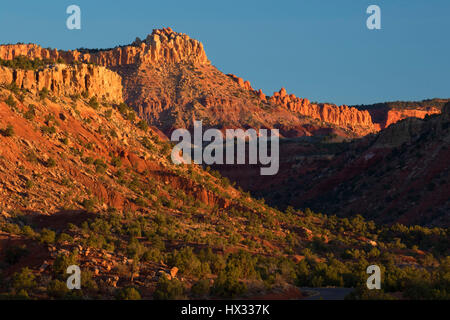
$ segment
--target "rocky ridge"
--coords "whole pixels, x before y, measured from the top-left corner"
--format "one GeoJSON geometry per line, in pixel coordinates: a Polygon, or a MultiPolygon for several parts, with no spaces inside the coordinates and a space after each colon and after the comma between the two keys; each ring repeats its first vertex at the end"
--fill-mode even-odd
{"type": "Polygon", "coordinates": [[[307,99],[288,94],[284,88],[270,96],[266,96],[262,91],[253,89],[250,82],[231,74],[226,76],[211,65],[207,57],[202,43],[182,33],[178,33],[169,28],[156,29],[143,40],[137,38],[132,44],[108,49],[83,49],[68,51],[53,49],[46,49],[34,44],[0,45],[0,59],[9,60],[22,56],[32,59],[48,59],[56,61],[60,60],[70,64],[79,62],[103,66],[117,72],[122,78],[124,100],[135,108],[139,115],[153,125],[164,126],[163,130],[167,135],[174,127],[189,126],[193,117],[201,117],[212,126],[225,127],[278,127],[289,136],[297,136],[321,134],[331,132],[346,136],[362,136],[376,132],[403,118],[411,116],[422,118],[437,111],[417,111],[394,113],[380,119],[373,112],[343,105],[323,104],[312,103],[307,99]],[[197,106],[208,109],[196,115],[197,106]],[[238,88],[230,87],[230,81],[225,79],[231,79],[238,88]],[[224,113],[223,120],[218,113],[224,113]],[[177,110],[178,106],[184,110],[177,110]]]}
{"type": "Polygon", "coordinates": [[[61,64],[56,64],[37,70],[12,69],[0,66],[0,83],[7,85],[14,83],[18,88],[28,90],[34,93],[38,93],[45,88],[56,95],[78,95],[85,94],[89,96],[94,95],[103,100],[116,103],[123,103],[123,90],[120,76],[116,73],[104,67],[82,64],[71,65],[61,64]]]}
{"type": "Polygon", "coordinates": [[[130,45],[117,47],[112,49],[98,50],[77,50],[65,51],[54,49],[49,49],[43,48],[35,44],[26,44],[4,45],[0,45],[0,58],[6,60],[11,60],[20,56],[25,56],[31,59],[47,59],[56,60],[61,59],[68,63],[78,62],[87,63],[110,67],[135,64],[161,64],[185,62],[189,62],[197,64],[209,64],[202,42],[192,39],[187,35],[175,32],[170,28],[163,29],[156,29],[144,40],[137,39],[130,45]]]}
{"type": "Polygon", "coordinates": [[[269,97],[264,94],[261,89],[257,90],[253,89],[249,81],[246,81],[232,74],[228,74],[240,87],[253,93],[261,99],[262,101],[281,106],[293,112],[325,122],[344,127],[357,131],[362,135],[377,131],[376,128],[368,111],[364,110],[360,110],[346,105],[339,106],[330,104],[317,104],[311,103],[308,99],[296,97],[294,94],[287,94],[286,89],[282,88],[269,97]]]}

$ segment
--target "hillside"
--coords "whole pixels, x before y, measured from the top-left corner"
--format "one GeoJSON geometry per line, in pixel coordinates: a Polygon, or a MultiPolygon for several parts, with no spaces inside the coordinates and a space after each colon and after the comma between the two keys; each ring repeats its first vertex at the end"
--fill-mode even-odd
{"type": "Polygon", "coordinates": [[[359,213],[383,222],[393,220],[385,213],[374,216],[363,210],[353,211],[339,189],[355,177],[355,192],[363,192],[356,208],[376,209],[386,192],[377,190],[382,182],[393,186],[392,196],[402,211],[394,221],[423,223],[419,214],[412,213],[415,205],[431,209],[432,224],[447,226],[448,186],[448,108],[440,115],[404,120],[380,132],[369,111],[346,106],[312,103],[281,90],[268,97],[238,76],[224,74],[211,65],[200,42],[168,29],[156,30],[144,40],[111,49],[84,49],[69,51],[42,48],[34,44],[0,45],[0,299],[196,299],[263,298],[300,299],[306,296],[298,287],[321,287],[332,286],[357,288],[352,298],[448,299],[448,275],[450,271],[448,228],[394,224],[381,225],[355,214],[359,213]],[[213,169],[192,165],[174,166],[170,157],[173,146],[166,137],[174,128],[189,127],[193,119],[202,119],[206,127],[280,128],[283,160],[280,174],[266,181],[246,167],[228,167],[232,176],[242,180],[239,185],[267,199],[257,199],[213,169]],[[363,289],[367,279],[366,269],[369,264],[381,264],[385,278],[383,291],[371,292],[363,289]],[[69,291],[66,286],[66,267],[76,264],[82,269],[82,290],[69,291]],[[441,185],[423,195],[419,187],[423,181],[441,185]],[[403,171],[414,174],[406,185],[416,189],[401,189],[399,182],[406,179],[403,171]],[[419,200],[413,205],[403,199],[408,190],[419,200]],[[366,167],[360,161],[374,162],[383,158],[382,166],[366,167]],[[385,180],[372,178],[372,169],[377,175],[386,173],[385,180]],[[337,178],[348,167],[341,183],[337,178]]]}
{"type": "Polygon", "coordinates": [[[169,299],[185,297],[257,297],[272,296],[302,298],[302,293],[293,285],[310,286],[334,285],[356,287],[365,282],[365,264],[360,261],[363,256],[368,262],[383,261],[389,266],[385,271],[392,274],[387,292],[402,291],[406,297],[414,297],[415,282],[404,286],[405,280],[420,272],[436,279],[425,284],[431,288],[439,285],[443,268],[448,268],[443,257],[448,254],[447,231],[442,229],[379,227],[358,217],[351,220],[315,214],[309,210],[280,212],[234,188],[216,172],[203,170],[195,166],[175,166],[168,159],[171,148],[128,107],[117,93],[121,86],[116,75],[102,67],[75,64],[71,65],[41,66],[39,72],[31,76],[18,77],[24,69],[2,68],[1,77],[9,80],[12,73],[14,81],[2,85],[0,92],[0,140],[2,147],[0,151],[0,277],[2,298],[101,298],[134,299],[138,298],[169,299]],[[83,271],[81,291],[69,292],[65,286],[66,266],[77,263],[83,271]],[[417,268],[427,264],[426,272],[417,268]]]}
{"type": "Polygon", "coordinates": [[[450,189],[449,169],[450,147],[449,119],[450,105],[448,102],[441,115],[429,116],[425,119],[409,118],[401,121],[376,134],[349,143],[332,141],[286,141],[280,146],[282,157],[279,176],[264,182],[264,177],[250,179],[253,173],[252,169],[245,174],[246,168],[234,172],[232,168],[221,168],[222,173],[257,195],[264,196],[269,203],[283,207],[289,204],[297,208],[309,208],[330,214],[345,216],[360,214],[381,223],[392,223],[417,224],[448,227],[450,223],[449,219],[450,205],[449,199],[450,189]]]}

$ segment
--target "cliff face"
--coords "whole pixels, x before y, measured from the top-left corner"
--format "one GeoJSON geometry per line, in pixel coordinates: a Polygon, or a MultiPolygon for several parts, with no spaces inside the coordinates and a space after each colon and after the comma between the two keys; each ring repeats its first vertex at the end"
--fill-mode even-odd
{"type": "Polygon", "coordinates": [[[234,75],[230,74],[228,76],[232,78],[240,87],[253,93],[263,101],[279,106],[281,106],[293,112],[335,125],[350,129],[362,135],[377,131],[376,127],[372,121],[371,115],[365,110],[362,111],[355,108],[344,105],[340,106],[328,104],[312,104],[308,99],[304,99],[297,97],[293,94],[287,94],[286,90],[283,87],[279,92],[275,92],[272,97],[268,97],[260,90],[254,90],[249,82],[242,79],[234,75]]]}
{"type": "Polygon", "coordinates": [[[380,129],[384,129],[395,123],[400,121],[401,120],[412,117],[422,119],[426,117],[424,116],[435,114],[439,114],[440,110],[434,108],[430,110],[388,110],[385,116],[385,118],[380,124],[380,129]]]}
{"type": "MultiPolygon", "coordinates": [[[[212,126],[227,127],[265,127],[283,124],[279,129],[288,136],[314,135],[333,130],[338,130],[339,135],[362,136],[381,130],[402,119],[409,117],[423,118],[426,114],[438,113],[440,110],[391,110],[387,108],[374,110],[354,107],[311,103],[308,99],[300,98],[286,92],[284,88],[270,96],[266,96],[262,91],[253,89],[250,82],[233,75],[225,75],[210,64],[201,42],[191,39],[187,35],[175,32],[170,28],[155,30],[143,40],[137,39],[130,45],[104,50],[87,50],[59,51],[55,49],[44,49],[34,44],[0,45],[0,59],[10,60],[20,56],[25,56],[31,59],[49,59],[55,61],[60,59],[68,63],[79,62],[104,66],[118,73],[121,78],[124,100],[135,108],[139,115],[168,133],[172,128],[189,126],[192,122],[192,118],[203,119],[212,126]]],[[[67,71],[61,71],[59,66],[48,71],[26,72],[19,71],[15,74],[6,76],[8,81],[12,78],[22,87],[39,89],[45,86],[57,93],[78,93],[76,86],[80,84],[80,90],[96,91],[105,96],[109,94],[111,99],[120,99],[118,81],[112,76],[107,76],[103,82],[107,90],[96,84],[102,76],[92,75],[92,70],[75,70],[82,72],[78,76],[67,71]]]]}
{"type": "Polygon", "coordinates": [[[283,106],[294,112],[297,112],[303,115],[312,117],[312,118],[337,125],[356,129],[367,130],[367,132],[371,132],[376,131],[370,115],[367,111],[361,111],[345,105],[340,106],[328,104],[313,104],[307,99],[299,98],[292,94],[288,95],[283,87],[279,92],[275,92],[273,96],[269,98],[269,102],[283,106]]]}
{"type": "Polygon", "coordinates": [[[103,66],[111,67],[124,65],[139,64],[157,64],[168,63],[189,62],[197,64],[209,64],[205,51],[201,42],[191,39],[188,35],[174,32],[169,28],[155,30],[143,41],[137,39],[132,45],[106,50],[85,52],[76,50],[72,51],[59,51],[56,49],[44,49],[37,45],[33,44],[4,45],[0,46],[0,58],[6,60],[10,60],[22,55],[32,59],[50,59],[54,60],[61,59],[68,63],[77,62],[91,63],[103,66]]]}
{"type": "Polygon", "coordinates": [[[116,103],[123,102],[121,77],[116,73],[103,67],[83,64],[79,65],[73,65],[57,64],[40,70],[34,70],[12,69],[4,67],[0,67],[0,83],[7,84],[14,83],[20,88],[26,89],[35,93],[45,88],[56,95],[70,95],[81,94],[86,91],[90,97],[95,95],[100,99],[116,103]]]}

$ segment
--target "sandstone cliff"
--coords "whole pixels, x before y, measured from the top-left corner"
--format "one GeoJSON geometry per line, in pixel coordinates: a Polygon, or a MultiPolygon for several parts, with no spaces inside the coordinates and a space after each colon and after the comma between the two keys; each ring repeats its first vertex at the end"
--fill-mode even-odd
{"type": "Polygon", "coordinates": [[[12,69],[0,66],[0,83],[7,84],[15,83],[20,88],[26,89],[35,93],[41,91],[44,87],[56,95],[70,95],[81,94],[85,92],[90,96],[96,96],[100,99],[116,103],[119,103],[123,101],[121,78],[118,74],[105,68],[86,64],[74,65],[56,64],[40,70],[34,70],[12,69]]]}
{"type": "Polygon", "coordinates": [[[371,113],[377,112],[382,113],[381,119],[378,124],[380,130],[384,129],[397,122],[404,119],[412,117],[422,119],[428,115],[437,114],[441,111],[435,108],[431,108],[433,109],[427,110],[382,110],[372,111],[371,113]]]}
{"type": "Polygon", "coordinates": [[[260,90],[254,90],[249,81],[246,81],[232,74],[227,75],[232,78],[240,87],[253,93],[261,99],[262,101],[281,106],[293,112],[325,122],[346,128],[352,129],[360,134],[365,134],[377,131],[370,114],[365,110],[361,111],[355,108],[344,105],[340,106],[328,104],[312,104],[308,99],[304,99],[297,97],[293,94],[287,94],[286,90],[283,87],[279,92],[275,92],[272,97],[268,97],[260,90]]]}
{"type": "MultiPolygon", "coordinates": [[[[61,60],[67,63],[80,62],[104,66],[118,73],[121,77],[124,100],[135,108],[139,115],[154,125],[161,127],[167,134],[172,128],[189,125],[193,117],[202,118],[212,126],[264,127],[284,124],[279,128],[288,136],[298,136],[319,133],[320,129],[345,131],[344,135],[353,136],[363,136],[380,130],[406,117],[424,117],[428,114],[438,113],[440,110],[390,110],[386,108],[374,110],[354,107],[312,103],[307,99],[288,94],[284,88],[270,96],[266,96],[262,91],[253,89],[250,82],[231,74],[227,76],[211,65],[204,50],[202,43],[184,34],[175,32],[171,28],[155,29],[143,40],[137,39],[132,44],[104,50],[87,50],[59,51],[55,49],[45,49],[34,44],[0,45],[0,59],[9,60],[22,56],[34,59],[49,59],[55,61],[61,60]],[[314,130],[307,129],[304,125],[314,125],[314,130]]],[[[66,89],[64,79],[68,73],[51,71],[46,75],[41,75],[37,72],[26,71],[22,76],[19,71],[16,76],[19,86],[32,87],[33,77],[41,84],[36,83],[36,87],[46,86],[56,92],[76,92],[76,83],[81,83],[81,90],[103,91],[93,84],[93,75],[89,76],[90,81],[83,85],[83,74],[78,78],[72,75],[74,86],[66,89]],[[57,78],[52,85],[52,76],[57,78]]],[[[115,98],[119,97],[115,79],[104,83],[108,87],[108,93],[115,98]]]]}
{"type": "Polygon", "coordinates": [[[111,67],[123,65],[140,64],[157,64],[168,63],[189,62],[197,64],[209,64],[202,42],[197,41],[182,33],[175,33],[171,28],[155,29],[144,41],[138,39],[131,45],[118,47],[106,50],[87,50],[59,51],[56,49],[45,49],[35,44],[27,44],[5,45],[0,46],[0,58],[6,60],[11,60],[19,56],[25,56],[31,59],[50,59],[54,60],[61,59],[68,63],[77,62],[91,63],[104,66],[111,67]]]}

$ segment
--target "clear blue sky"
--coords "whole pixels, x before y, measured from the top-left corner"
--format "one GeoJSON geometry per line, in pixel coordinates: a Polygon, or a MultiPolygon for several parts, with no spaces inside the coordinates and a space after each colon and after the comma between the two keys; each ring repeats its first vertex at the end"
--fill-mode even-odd
{"type": "Polygon", "coordinates": [[[109,1],[104,0],[40,1],[22,0],[3,3],[0,9],[0,43],[33,42],[49,48],[70,49],[81,47],[102,48],[131,43],[137,36],[143,38],[155,28],[171,26],[175,31],[186,33],[204,43],[207,54],[212,63],[225,73],[233,73],[251,82],[254,88],[262,88],[267,95],[284,86],[291,93],[317,101],[350,104],[370,103],[391,100],[414,100],[437,97],[450,97],[450,0],[370,0],[294,0],[290,1],[240,0],[217,1],[213,0],[151,1],[147,0],[109,1]],[[80,5],[82,12],[82,29],[78,31],[66,30],[66,7],[71,4],[80,5]],[[366,8],[371,4],[380,5],[382,14],[382,30],[371,31],[366,28],[366,8]]]}

